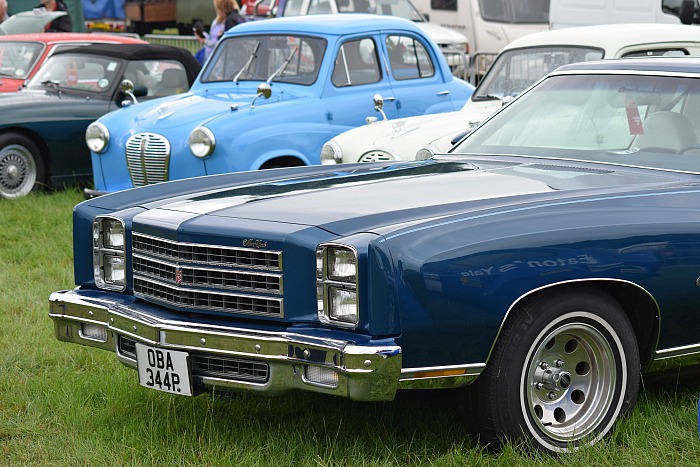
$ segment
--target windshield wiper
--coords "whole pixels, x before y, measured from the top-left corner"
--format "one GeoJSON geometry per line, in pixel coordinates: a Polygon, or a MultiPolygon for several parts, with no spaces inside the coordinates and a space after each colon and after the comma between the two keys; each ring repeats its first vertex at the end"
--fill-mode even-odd
{"type": "Polygon", "coordinates": [[[266,82],[269,84],[277,75],[283,73],[293,57],[296,53],[299,47],[295,47],[289,56],[279,68],[268,78],[266,82]]]}
{"type": "Polygon", "coordinates": [[[60,85],[58,81],[48,80],[41,82],[41,85],[44,86],[48,86],[52,88],[57,91],[59,91],[59,87],[60,85]]]}
{"type": "Polygon", "coordinates": [[[237,83],[242,74],[245,73],[252,63],[255,58],[257,58],[257,53],[260,46],[260,41],[257,41],[253,51],[251,55],[248,60],[244,66],[238,73],[234,78],[232,82],[237,83]]]}

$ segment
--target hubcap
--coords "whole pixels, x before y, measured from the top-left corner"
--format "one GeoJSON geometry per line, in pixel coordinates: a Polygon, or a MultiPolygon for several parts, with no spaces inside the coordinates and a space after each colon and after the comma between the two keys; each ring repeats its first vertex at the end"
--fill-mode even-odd
{"type": "Polygon", "coordinates": [[[24,196],[32,190],[36,181],[36,167],[34,159],[29,151],[21,145],[12,145],[4,148],[0,154],[0,196],[8,198],[14,198],[24,196]]]}
{"type": "Polygon", "coordinates": [[[617,375],[614,355],[608,340],[594,327],[579,322],[561,326],[548,332],[531,354],[530,365],[525,375],[524,402],[537,429],[549,438],[563,443],[577,441],[594,432],[599,427],[608,411],[614,398],[617,375]]]}

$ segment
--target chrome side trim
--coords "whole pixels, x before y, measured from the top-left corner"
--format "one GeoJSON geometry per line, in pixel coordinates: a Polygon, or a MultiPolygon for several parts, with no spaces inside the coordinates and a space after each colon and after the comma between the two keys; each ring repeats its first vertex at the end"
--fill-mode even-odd
{"type": "Polygon", "coordinates": [[[691,345],[661,350],[656,352],[649,367],[649,372],[657,372],[677,368],[683,366],[700,365],[700,344],[691,345]]]}

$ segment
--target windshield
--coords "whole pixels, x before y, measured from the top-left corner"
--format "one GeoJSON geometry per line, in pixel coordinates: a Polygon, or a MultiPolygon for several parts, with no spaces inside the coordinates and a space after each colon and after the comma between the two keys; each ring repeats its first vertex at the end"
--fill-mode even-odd
{"type": "Polygon", "coordinates": [[[700,79],[667,76],[590,74],[586,75],[564,75],[550,77],[509,105],[473,132],[450,152],[454,153],[531,155],[700,172],[700,79]]]}
{"type": "Polygon", "coordinates": [[[369,13],[396,16],[416,22],[420,22],[425,21],[422,15],[420,14],[409,0],[349,0],[346,2],[338,1],[339,12],[343,13],[347,12],[364,13],[369,13]]]}
{"type": "Polygon", "coordinates": [[[119,81],[118,71],[123,61],[100,56],[62,54],[50,57],[41,67],[31,80],[27,83],[27,87],[47,87],[60,88],[64,90],[75,90],[99,92],[106,92],[115,81],[119,81]]]}
{"type": "Polygon", "coordinates": [[[481,12],[481,16],[488,21],[508,23],[548,23],[550,0],[479,0],[479,4],[481,12]]]}
{"type": "MultiPolygon", "coordinates": [[[[416,22],[423,22],[427,20],[423,17],[409,0],[337,0],[337,13],[366,13],[396,16],[416,22]]],[[[307,14],[321,14],[334,13],[330,2],[326,0],[310,0],[304,11],[304,0],[287,0],[284,5],[284,10],[281,16],[295,16],[307,14]]]]}
{"type": "Polygon", "coordinates": [[[43,49],[43,44],[32,42],[18,42],[0,41],[0,77],[4,77],[20,79],[25,79],[39,57],[43,49]]]}
{"type": "Polygon", "coordinates": [[[474,93],[474,100],[502,98],[506,96],[515,96],[522,92],[537,81],[560,66],[578,62],[602,59],[604,55],[603,49],[569,46],[548,46],[544,47],[533,47],[511,50],[502,52],[495,61],[474,93]]]}
{"type": "Polygon", "coordinates": [[[227,38],[218,45],[201,76],[201,82],[234,81],[267,81],[311,85],[316,81],[326,47],[326,40],[311,37],[280,35],[257,35],[255,36],[239,36],[227,38]]]}

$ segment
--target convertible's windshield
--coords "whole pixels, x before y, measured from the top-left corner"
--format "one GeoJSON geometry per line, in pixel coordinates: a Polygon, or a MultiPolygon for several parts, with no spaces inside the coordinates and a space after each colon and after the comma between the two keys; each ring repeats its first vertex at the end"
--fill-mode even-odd
{"type": "Polygon", "coordinates": [[[669,76],[588,74],[552,76],[509,105],[482,126],[473,131],[465,140],[451,151],[455,153],[531,155],[700,172],[700,79],[669,76]]]}
{"type": "Polygon", "coordinates": [[[515,96],[522,92],[537,81],[560,66],[572,63],[602,59],[604,54],[602,49],[570,46],[545,46],[543,47],[530,47],[505,51],[499,55],[484,78],[475,91],[473,100],[488,99],[498,99],[508,96],[515,96]]]}
{"type": "Polygon", "coordinates": [[[275,82],[283,82],[306,85],[311,85],[316,81],[326,47],[326,40],[314,37],[279,35],[258,35],[256,36],[237,36],[225,39],[218,46],[202,75],[201,82],[232,81],[266,81],[270,79],[275,82]]]}

